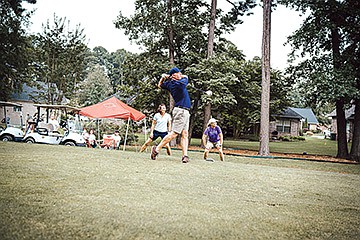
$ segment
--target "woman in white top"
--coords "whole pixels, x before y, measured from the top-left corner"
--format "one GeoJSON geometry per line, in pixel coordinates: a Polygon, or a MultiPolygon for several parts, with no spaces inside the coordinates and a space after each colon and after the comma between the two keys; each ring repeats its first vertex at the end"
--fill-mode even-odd
{"type": "MultiPolygon", "coordinates": [[[[158,112],[154,115],[150,132],[150,135],[148,139],[141,148],[140,152],[146,151],[145,150],[150,143],[154,141],[160,136],[162,140],[171,130],[171,119],[172,121],[170,114],[166,113],[166,108],[165,104],[160,104],[158,108],[158,112]]],[[[166,145],[167,153],[169,155],[171,155],[171,149],[169,144],[166,145]]]]}

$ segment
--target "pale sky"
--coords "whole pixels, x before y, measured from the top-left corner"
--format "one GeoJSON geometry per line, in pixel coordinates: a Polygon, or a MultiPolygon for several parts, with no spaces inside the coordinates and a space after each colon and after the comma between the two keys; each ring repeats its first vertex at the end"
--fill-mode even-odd
{"type": "MultiPolygon", "coordinates": [[[[37,0],[36,5],[30,5],[37,9],[31,19],[32,24],[30,28],[30,32],[37,33],[42,31],[42,24],[49,20],[52,24],[54,12],[59,17],[66,17],[70,22],[70,28],[74,28],[79,23],[84,30],[88,40],[88,46],[91,48],[98,46],[105,47],[110,53],[122,48],[128,51],[137,52],[141,51],[137,45],[129,42],[128,38],[124,34],[122,30],[116,29],[113,23],[120,10],[126,16],[132,15],[135,9],[133,0],[105,0],[101,1],[87,0],[37,0]]],[[[271,67],[281,70],[285,68],[287,64],[287,54],[291,51],[289,46],[283,46],[287,37],[301,25],[302,19],[297,12],[286,8],[282,6],[279,6],[272,14],[272,22],[271,29],[272,33],[271,40],[271,67]]],[[[236,44],[239,49],[243,51],[247,59],[251,59],[255,56],[261,56],[262,22],[262,7],[257,7],[254,11],[253,15],[242,18],[244,23],[238,26],[234,32],[225,37],[236,44]]],[[[232,7],[225,0],[218,0],[218,7],[225,9],[232,7]]],[[[23,6],[29,6],[27,3],[23,6]]]]}

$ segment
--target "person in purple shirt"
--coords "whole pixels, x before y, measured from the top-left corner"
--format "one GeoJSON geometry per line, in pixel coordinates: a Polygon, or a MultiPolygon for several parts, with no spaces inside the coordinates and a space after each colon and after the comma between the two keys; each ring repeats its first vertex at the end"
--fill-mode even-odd
{"type": "Polygon", "coordinates": [[[155,160],[161,149],[164,146],[180,134],[181,136],[182,158],[183,163],[189,163],[188,150],[188,134],[190,114],[189,112],[191,105],[189,94],[186,88],[188,84],[188,77],[182,74],[178,68],[174,66],[169,72],[169,74],[163,74],[163,75],[158,84],[158,87],[164,89],[168,90],[171,94],[175,102],[174,108],[172,112],[173,118],[172,131],[167,134],[157,146],[153,146],[151,152],[151,159],[155,160]]]}
{"type": "Polygon", "coordinates": [[[215,147],[219,152],[221,162],[222,161],[224,161],[224,157],[222,145],[223,145],[223,135],[221,129],[217,124],[217,120],[213,118],[211,118],[208,123],[208,127],[205,130],[203,134],[202,140],[204,144],[205,148],[204,153],[204,159],[206,160],[208,159],[208,155],[210,150],[215,147]]]}

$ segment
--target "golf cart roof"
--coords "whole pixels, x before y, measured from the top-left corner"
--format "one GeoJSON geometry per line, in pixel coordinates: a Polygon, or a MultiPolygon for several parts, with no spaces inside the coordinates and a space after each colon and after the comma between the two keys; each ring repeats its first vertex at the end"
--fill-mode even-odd
{"type": "Polygon", "coordinates": [[[78,108],[66,105],[60,105],[44,104],[34,104],[35,107],[37,107],[49,109],[57,109],[69,111],[80,111],[80,109],[78,108]]]}
{"type": "Polygon", "coordinates": [[[9,102],[0,101],[0,106],[3,107],[22,107],[22,105],[17,103],[9,102]]]}

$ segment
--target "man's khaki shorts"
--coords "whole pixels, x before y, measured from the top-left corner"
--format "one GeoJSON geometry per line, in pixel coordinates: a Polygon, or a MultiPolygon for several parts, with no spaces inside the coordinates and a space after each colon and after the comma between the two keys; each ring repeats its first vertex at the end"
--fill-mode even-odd
{"type": "Polygon", "coordinates": [[[183,130],[189,131],[189,126],[190,114],[188,110],[176,107],[175,107],[172,112],[173,115],[172,130],[173,131],[178,134],[181,134],[183,130]]]}

